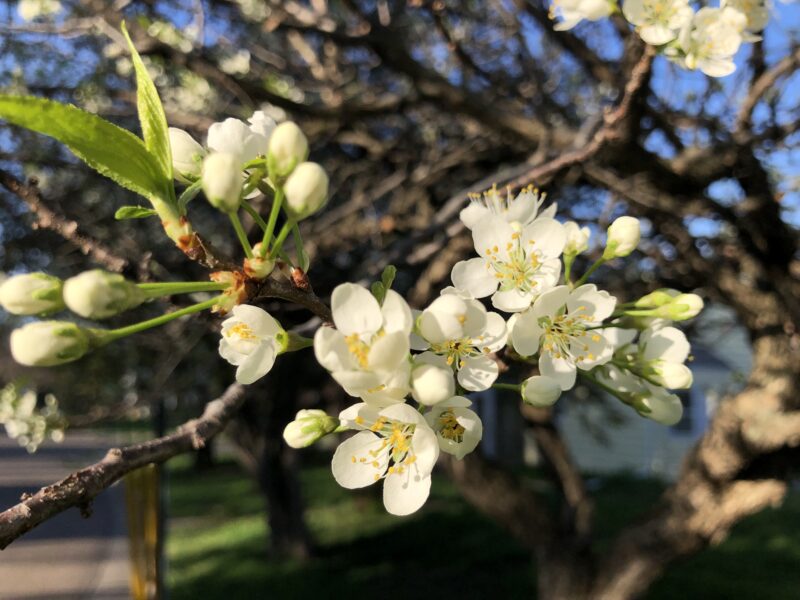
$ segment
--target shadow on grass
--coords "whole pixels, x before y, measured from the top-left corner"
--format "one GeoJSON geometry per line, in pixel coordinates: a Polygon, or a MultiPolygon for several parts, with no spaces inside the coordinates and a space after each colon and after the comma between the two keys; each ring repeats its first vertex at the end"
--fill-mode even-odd
{"type": "MultiPolygon", "coordinates": [[[[443,477],[436,479],[428,504],[418,514],[402,519],[387,515],[381,505],[379,486],[355,493],[337,487],[326,465],[310,466],[301,473],[308,505],[307,520],[319,545],[317,555],[307,562],[268,559],[265,552],[268,534],[261,510],[261,498],[252,483],[232,465],[222,465],[205,474],[177,468],[171,480],[171,530],[169,542],[171,597],[176,600],[203,598],[359,598],[535,598],[535,584],[528,554],[502,530],[473,511],[443,477]]],[[[795,493],[781,509],[764,512],[740,524],[725,543],[675,566],[646,597],[654,600],[795,597],[800,584],[800,499],[795,493]]],[[[621,476],[592,480],[596,488],[598,552],[602,550],[622,527],[646,513],[654,504],[663,488],[658,482],[621,476]]]]}

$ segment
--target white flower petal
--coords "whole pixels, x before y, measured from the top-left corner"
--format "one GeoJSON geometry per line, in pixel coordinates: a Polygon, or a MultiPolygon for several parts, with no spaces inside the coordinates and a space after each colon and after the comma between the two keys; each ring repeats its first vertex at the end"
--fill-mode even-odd
{"type": "Polygon", "coordinates": [[[334,289],[331,299],[331,304],[334,322],[338,330],[345,335],[358,334],[369,334],[377,332],[383,324],[383,317],[380,306],[374,296],[365,288],[356,284],[346,283],[338,286],[334,289]]]}
{"type": "Polygon", "coordinates": [[[388,333],[399,331],[409,335],[413,327],[414,321],[411,310],[406,302],[400,294],[391,289],[387,291],[381,310],[383,317],[383,324],[384,330],[388,333]]]}
{"type": "Polygon", "coordinates": [[[334,328],[322,326],[316,332],[314,338],[314,348],[316,359],[323,367],[329,371],[338,371],[356,369],[357,363],[349,351],[343,334],[334,328]]]}
{"type": "Polygon", "coordinates": [[[245,384],[250,384],[261,378],[269,372],[274,364],[276,356],[276,343],[272,340],[265,340],[251,353],[241,362],[236,371],[236,379],[238,383],[245,384]]]}
{"type": "Polygon", "coordinates": [[[576,367],[574,363],[564,358],[554,358],[550,352],[545,352],[540,356],[539,363],[539,368],[542,375],[556,380],[559,384],[562,390],[566,390],[570,389],[574,386],[576,378],[576,367]]]}
{"type": "Polygon", "coordinates": [[[578,314],[579,315],[591,316],[594,318],[593,322],[598,324],[608,317],[612,314],[616,305],[616,298],[612,296],[606,291],[598,291],[594,284],[585,284],[573,290],[568,299],[567,305],[570,315],[578,314]]]}
{"type": "MultiPolygon", "coordinates": [[[[474,227],[472,232],[474,245],[477,252],[480,256],[502,261],[507,261],[509,257],[507,246],[510,243],[516,243],[513,236],[515,232],[511,225],[500,217],[492,215],[474,227]]],[[[460,287],[456,283],[456,287],[460,287]]]]}
{"type": "Polygon", "coordinates": [[[562,252],[566,243],[567,238],[563,225],[554,219],[544,218],[539,218],[522,230],[521,239],[522,247],[528,252],[533,249],[540,253],[543,258],[554,258],[559,256],[562,252]]]}
{"type": "Polygon", "coordinates": [[[570,294],[568,286],[562,285],[551,289],[541,294],[534,303],[531,312],[536,318],[543,317],[552,317],[557,314],[560,309],[565,305],[570,294]]]}
{"type": "Polygon", "coordinates": [[[383,442],[382,438],[369,431],[361,431],[339,445],[332,459],[332,472],[335,480],[343,487],[349,489],[356,489],[365,487],[372,484],[376,481],[375,475],[382,476],[388,466],[389,458],[389,447],[381,449],[383,442]],[[377,468],[373,463],[377,463],[377,468]]]}
{"type": "Polygon", "coordinates": [[[461,261],[455,264],[451,273],[451,279],[454,286],[460,290],[467,291],[473,298],[481,298],[489,295],[496,291],[498,285],[498,281],[490,264],[484,258],[475,258],[464,261],[461,261]]]}
{"type": "Polygon", "coordinates": [[[538,318],[532,310],[518,314],[514,320],[510,325],[510,334],[511,344],[516,352],[523,356],[532,356],[538,351],[541,338],[544,331],[538,324],[538,318]]]}
{"type": "Polygon", "coordinates": [[[401,361],[405,360],[409,353],[409,341],[408,334],[401,331],[387,334],[377,339],[370,349],[367,361],[370,369],[376,370],[391,371],[398,367],[401,361]]]}
{"type": "Polygon", "coordinates": [[[525,292],[515,289],[504,291],[498,291],[493,294],[491,300],[494,307],[505,312],[519,312],[527,309],[531,304],[535,296],[533,292],[525,292]]]}
{"type": "Polygon", "coordinates": [[[491,358],[487,356],[476,356],[463,359],[463,366],[460,367],[458,373],[458,381],[463,388],[470,391],[482,391],[490,388],[497,378],[499,374],[499,368],[496,362],[491,358]]]}
{"type": "Polygon", "coordinates": [[[396,516],[406,516],[415,512],[424,505],[430,493],[431,481],[430,474],[422,476],[410,469],[406,469],[402,474],[394,473],[387,476],[384,483],[383,494],[383,500],[387,512],[396,516]]]}

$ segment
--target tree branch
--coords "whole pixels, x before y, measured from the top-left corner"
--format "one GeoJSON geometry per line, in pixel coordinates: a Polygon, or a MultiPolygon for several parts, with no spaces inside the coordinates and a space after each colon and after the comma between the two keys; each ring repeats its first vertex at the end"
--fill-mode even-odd
{"type": "Polygon", "coordinates": [[[90,503],[97,495],[130,472],[152,463],[161,463],[177,455],[199,449],[221,431],[241,406],[245,398],[244,387],[238,384],[232,384],[219,399],[208,403],[201,417],[185,423],[173,434],[146,442],[122,448],[111,449],[101,461],[71,474],[57,483],[43,488],[32,495],[25,494],[20,503],[0,513],[0,549],[6,548],[10,543],[39,524],[72,507],[78,507],[86,513],[90,503]]]}

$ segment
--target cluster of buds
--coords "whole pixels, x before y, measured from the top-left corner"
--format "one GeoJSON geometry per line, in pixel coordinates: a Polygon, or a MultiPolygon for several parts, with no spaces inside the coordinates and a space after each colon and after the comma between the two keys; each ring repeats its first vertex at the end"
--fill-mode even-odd
{"type": "MultiPolygon", "coordinates": [[[[296,223],[319,211],[328,199],[329,177],[321,165],[307,161],[309,150],[308,140],[298,125],[290,121],[278,124],[258,110],[247,122],[232,118],[213,124],[209,129],[205,148],[183,130],[170,128],[174,177],[180,182],[201,187],[209,203],[230,217],[246,256],[243,269],[248,278],[265,279],[274,270],[276,257],[281,255],[282,245],[290,231],[297,237],[296,223]],[[252,247],[239,221],[238,212],[242,208],[246,209],[263,228],[263,240],[252,247]],[[273,194],[273,208],[267,220],[261,219],[250,204],[242,205],[261,191],[273,194]],[[285,214],[284,231],[276,232],[275,227],[281,208],[285,214]]],[[[297,256],[302,268],[306,269],[305,256],[297,256]]]]}
{"type": "Polygon", "coordinates": [[[13,331],[10,337],[11,355],[21,365],[42,367],[60,365],[78,360],[91,350],[124,336],[158,325],[189,312],[195,312],[194,308],[223,305],[229,296],[228,289],[232,284],[223,278],[218,281],[204,282],[150,283],[137,284],[118,274],[96,269],[87,271],[63,281],[56,277],[42,273],[23,274],[10,277],[0,287],[0,305],[9,313],[24,316],[49,316],[66,309],[82,319],[104,320],[135,308],[149,299],[176,294],[209,291],[222,291],[221,295],[203,303],[130,326],[117,329],[106,329],[83,327],[71,321],[47,320],[28,323],[13,331]]]}

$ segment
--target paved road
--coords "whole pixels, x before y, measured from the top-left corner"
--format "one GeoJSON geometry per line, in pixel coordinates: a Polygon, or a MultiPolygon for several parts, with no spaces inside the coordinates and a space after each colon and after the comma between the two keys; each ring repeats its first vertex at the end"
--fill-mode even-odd
{"type": "MultiPolygon", "coordinates": [[[[117,485],[94,499],[92,518],[82,519],[77,509],[71,509],[46,522],[13,543],[5,550],[0,552],[0,600],[69,600],[76,599],[129,600],[128,579],[128,554],[122,486],[117,485]]],[[[60,479],[73,470],[99,459],[114,442],[107,437],[85,432],[69,433],[64,444],[49,444],[31,456],[0,432],[0,510],[17,503],[20,495],[60,479]]]]}

